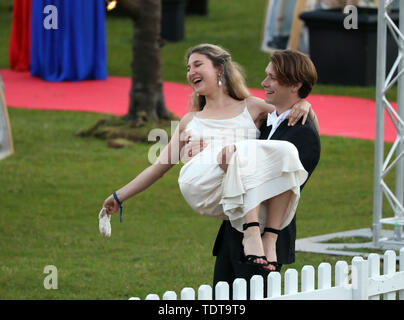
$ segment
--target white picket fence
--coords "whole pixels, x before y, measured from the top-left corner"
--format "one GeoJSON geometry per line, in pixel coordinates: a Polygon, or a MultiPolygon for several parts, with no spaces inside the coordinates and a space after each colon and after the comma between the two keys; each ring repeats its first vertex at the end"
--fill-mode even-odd
{"type": "MultiPolygon", "coordinates": [[[[318,266],[317,281],[317,290],[315,286],[315,270],[313,266],[304,266],[301,271],[301,291],[298,290],[298,273],[296,269],[287,269],[284,275],[284,292],[282,292],[282,283],[280,273],[274,272],[270,273],[267,279],[267,297],[264,297],[264,280],[262,276],[258,275],[253,276],[250,281],[250,300],[257,300],[348,300],[379,300],[382,294],[384,300],[404,300],[404,248],[401,248],[399,258],[399,268],[397,272],[396,253],[388,249],[383,256],[383,275],[380,274],[381,259],[379,255],[373,253],[368,256],[367,260],[360,257],[353,257],[351,266],[345,261],[338,261],[335,265],[334,280],[334,286],[332,286],[332,266],[328,263],[322,263],[318,266]]],[[[237,279],[232,283],[233,293],[233,300],[247,300],[247,284],[245,279],[237,279]]],[[[215,300],[230,300],[229,291],[229,283],[219,281],[215,287],[215,300]]],[[[212,300],[213,290],[210,285],[201,285],[198,289],[198,300],[212,300]]],[[[180,294],[180,300],[196,300],[196,294],[194,288],[183,288],[180,294]]],[[[177,294],[173,291],[167,291],[162,295],[162,300],[177,300],[177,294]]],[[[160,300],[159,296],[155,294],[148,294],[145,300],[160,300]]],[[[133,297],[128,300],[141,300],[137,297],[133,297]]]]}

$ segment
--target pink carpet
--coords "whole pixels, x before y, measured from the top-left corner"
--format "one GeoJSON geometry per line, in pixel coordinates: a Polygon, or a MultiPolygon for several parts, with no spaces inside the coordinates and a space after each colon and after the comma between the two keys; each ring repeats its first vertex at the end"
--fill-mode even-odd
{"type": "MultiPolygon", "coordinates": [[[[48,82],[31,76],[29,72],[17,72],[9,70],[0,70],[1,75],[5,84],[5,92],[6,102],[9,107],[49,110],[65,110],[116,114],[123,115],[127,113],[129,101],[130,78],[109,76],[107,80],[72,82],[48,82]]],[[[367,99],[339,96],[313,94],[308,98],[318,116],[320,124],[320,134],[332,136],[342,136],[346,137],[373,140],[375,136],[375,101],[367,99]]],[[[167,109],[181,117],[188,111],[188,99],[192,92],[190,86],[169,82],[164,82],[164,92],[167,109]]],[[[385,129],[385,142],[392,142],[396,139],[394,127],[386,114],[385,129]]],[[[264,98],[264,90],[250,89],[253,95],[264,98]]]]}

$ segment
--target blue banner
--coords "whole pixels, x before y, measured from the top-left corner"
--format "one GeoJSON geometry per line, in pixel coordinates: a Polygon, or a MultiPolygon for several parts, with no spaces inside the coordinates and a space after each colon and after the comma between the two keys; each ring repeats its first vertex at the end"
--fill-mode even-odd
{"type": "Polygon", "coordinates": [[[106,64],[106,42],[105,19],[105,0],[32,0],[31,30],[31,50],[30,71],[33,76],[37,76],[49,81],[75,81],[91,79],[106,79],[107,75],[106,64]]]}

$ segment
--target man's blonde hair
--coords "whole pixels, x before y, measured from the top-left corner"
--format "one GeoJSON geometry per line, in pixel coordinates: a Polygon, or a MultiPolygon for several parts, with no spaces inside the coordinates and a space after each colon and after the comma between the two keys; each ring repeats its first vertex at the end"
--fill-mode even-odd
{"type": "Polygon", "coordinates": [[[310,93],[318,78],[316,69],[310,58],[306,55],[298,51],[288,50],[276,50],[270,57],[270,61],[274,68],[278,82],[282,85],[289,86],[295,85],[301,83],[302,85],[298,92],[299,98],[306,98],[310,93]]]}

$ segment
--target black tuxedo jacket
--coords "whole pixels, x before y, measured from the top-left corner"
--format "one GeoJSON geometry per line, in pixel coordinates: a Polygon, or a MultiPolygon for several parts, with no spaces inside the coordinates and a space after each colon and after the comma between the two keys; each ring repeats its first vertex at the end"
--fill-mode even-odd
{"type": "MultiPolygon", "coordinates": [[[[288,121],[284,120],[276,130],[270,140],[281,140],[288,141],[294,144],[298,150],[301,163],[310,176],[319,162],[321,146],[320,145],[320,138],[311,120],[307,118],[306,122],[303,126],[301,120],[293,126],[288,126],[288,121]]],[[[295,261],[296,220],[296,214],[291,222],[291,223],[280,232],[277,242],[277,255],[278,263],[283,264],[289,264],[295,261]]],[[[213,249],[213,255],[217,256],[220,245],[222,241],[226,241],[223,236],[225,225],[229,223],[229,221],[224,221],[219,230],[213,249]]],[[[261,133],[259,139],[267,140],[267,139],[272,128],[272,126],[267,127],[265,121],[260,129],[261,133]]],[[[308,179],[301,187],[302,190],[308,179]]]]}

